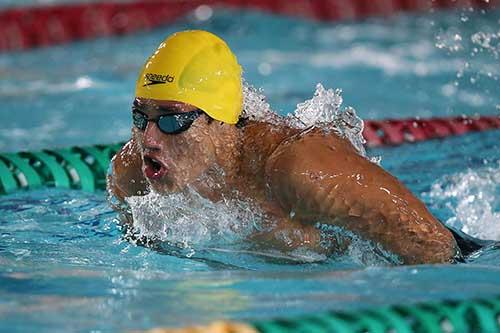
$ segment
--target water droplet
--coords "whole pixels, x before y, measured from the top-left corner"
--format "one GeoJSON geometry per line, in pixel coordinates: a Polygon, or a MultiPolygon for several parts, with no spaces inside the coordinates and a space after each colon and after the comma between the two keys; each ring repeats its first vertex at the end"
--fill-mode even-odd
{"type": "Polygon", "coordinates": [[[194,14],[195,18],[199,21],[205,21],[209,20],[212,16],[213,15],[213,11],[211,7],[207,5],[200,5],[195,9],[194,14]]]}

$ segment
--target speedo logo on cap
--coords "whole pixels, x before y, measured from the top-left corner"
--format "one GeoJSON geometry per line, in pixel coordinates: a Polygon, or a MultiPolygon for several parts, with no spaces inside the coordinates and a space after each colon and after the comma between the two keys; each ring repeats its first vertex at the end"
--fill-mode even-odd
{"type": "Polygon", "coordinates": [[[142,86],[148,86],[152,85],[161,84],[172,83],[174,80],[174,76],[158,74],[150,73],[146,73],[145,76],[147,80],[150,80],[142,86]]]}

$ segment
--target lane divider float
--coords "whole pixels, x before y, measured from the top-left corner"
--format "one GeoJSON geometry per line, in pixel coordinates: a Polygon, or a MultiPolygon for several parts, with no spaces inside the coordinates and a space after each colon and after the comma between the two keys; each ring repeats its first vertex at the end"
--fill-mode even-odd
{"type": "Polygon", "coordinates": [[[360,310],[344,311],[337,311],[299,316],[286,319],[264,320],[249,323],[257,332],[264,333],[292,332],[343,333],[367,332],[376,333],[396,332],[401,333],[416,333],[433,332],[437,333],[454,332],[468,332],[481,333],[500,332],[500,297],[490,297],[482,299],[455,301],[444,301],[405,305],[398,305],[382,307],[374,307],[360,310]]]}

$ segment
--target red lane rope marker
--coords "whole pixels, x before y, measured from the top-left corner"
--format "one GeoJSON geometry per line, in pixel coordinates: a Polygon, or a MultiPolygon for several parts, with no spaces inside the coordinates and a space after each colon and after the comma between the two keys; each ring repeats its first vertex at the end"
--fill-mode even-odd
{"type": "Polygon", "coordinates": [[[0,51],[18,50],[64,43],[83,39],[131,33],[140,30],[146,30],[170,23],[202,5],[257,9],[278,14],[290,15],[328,21],[355,19],[379,15],[387,16],[402,11],[425,11],[434,8],[472,7],[491,8],[499,7],[500,0],[293,0],[172,0],[168,1],[154,0],[135,1],[118,3],[94,3],[39,6],[13,8],[0,11],[0,51]]]}
{"type": "Polygon", "coordinates": [[[398,145],[407,142],[418,142],[433,139],[465,134],[471,132],[476,132],[496,129],[500,129],[500,116],[481,116],[479,117],[434,118],[426,119],[421,119],[381,120],[383,121],[368,120],[364,122],[365,127],[363,133],[369,147],[391,145],[398,145]]]}

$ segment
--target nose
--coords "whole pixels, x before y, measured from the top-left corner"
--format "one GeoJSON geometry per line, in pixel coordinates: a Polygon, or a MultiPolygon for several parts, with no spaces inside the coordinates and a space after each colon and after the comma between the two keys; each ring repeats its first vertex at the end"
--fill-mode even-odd
{"type": "Polygon", "coordinates": [[[147,124],[146,128],[144,131],[143,138],[143,142],[144,148],[153,150],[157,150],[161,148],[161,137],[163,134],[159,129],[155,122],[149,121],[147,124]]]}

